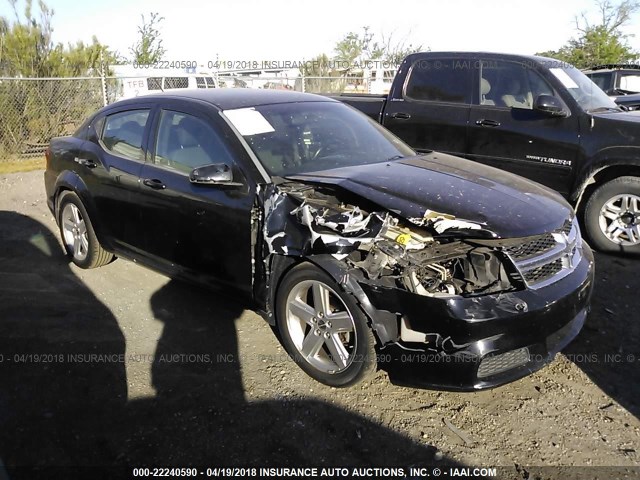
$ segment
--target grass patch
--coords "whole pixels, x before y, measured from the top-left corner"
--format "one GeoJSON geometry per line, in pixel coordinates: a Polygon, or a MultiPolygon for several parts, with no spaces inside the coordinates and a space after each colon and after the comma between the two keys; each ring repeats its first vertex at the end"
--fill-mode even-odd
{"type": "Polygon", "coordinates": [[[36,158],[14,160],[0,161],[0,174],[4,174],[22,172],[26,172],[36,170],[43,170],[45,167],[45,157],[38,157],[36,158]]]}

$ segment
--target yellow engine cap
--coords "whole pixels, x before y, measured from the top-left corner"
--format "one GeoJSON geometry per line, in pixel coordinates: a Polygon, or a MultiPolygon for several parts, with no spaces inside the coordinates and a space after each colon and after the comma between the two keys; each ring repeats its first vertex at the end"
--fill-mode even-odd
{"type": "Polygon", "coordinates": [[[410,242],[412,238],[411,235],[402,233],[396,237],[396,242],[402,245],[406,245],[410,242]]]}

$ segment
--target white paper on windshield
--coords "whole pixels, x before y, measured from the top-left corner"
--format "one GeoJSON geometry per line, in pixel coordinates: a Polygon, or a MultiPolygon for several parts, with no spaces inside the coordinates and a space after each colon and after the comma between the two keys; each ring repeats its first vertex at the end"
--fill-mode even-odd
{"type": "Polygon", "coordinates": [[[244,108],[240,109],[226,110],[223,113],[231,122],[239,132],[243,136],[253,135],[265,133],[274,132],[275,130],[262,114],[253,108],[244,108]]]}
{"type": "Polygon", "coordinates": [[[555,75],[566,88],[572,89],[578,89],[579,87],[575,81],[561,68],[550,68],[551,73],[555,75]]]}

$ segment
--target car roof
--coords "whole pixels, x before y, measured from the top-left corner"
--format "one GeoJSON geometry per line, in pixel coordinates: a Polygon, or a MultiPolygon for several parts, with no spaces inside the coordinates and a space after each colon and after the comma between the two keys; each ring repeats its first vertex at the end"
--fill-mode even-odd
{"type": "Polygon", "coordinates": [[[495,52],[477,51],[430,51],[411,54],[406,58],[409,59],[418,58],[421,56],[430,56],[434,57],[445,56],[462,59],[475,59],[479,57],[482,57],[494,59],[515,60],[527,60],[537,62],[556,62],[559,64],[568,64],[558,59],[547,57],[532,55],[525,55],[495,52]]]}
{"type": "Polygon", "coordinates": [[[119,106],[129,103],[138,103],[142,100],[152,102],[156,100],[165,100],[169,98],[195,100],[208,103],[222,110],[226,110],[272,104],[310,102],[338,102],[325,96],[291,91],[236,88],[230,89],[221,88],[217,89],[188,89],[141,96],[116,102],[119,106]]]}

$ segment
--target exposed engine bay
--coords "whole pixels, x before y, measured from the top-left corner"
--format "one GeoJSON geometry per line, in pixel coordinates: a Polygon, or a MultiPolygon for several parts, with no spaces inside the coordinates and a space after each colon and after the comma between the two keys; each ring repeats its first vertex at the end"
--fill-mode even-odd
{"type": "Polygon", "coordinates": [[[316,253],[328,253],[338,260],[361,272],[367,281],[383,286],[403,289],[419,295],[435,296],[487,294],[514,290],[500,252],[455,235],[456,229],[480,229],[481,225],[456,219],[450,215],[427,211],[424,218],[405,220],[371,203],[349,197],[348,192],[335,192],[333,188],[319,187],[296,183],[288,183],[275,187],[265,200],[264,239],[268,249],[264,254],[309,255],[316,253]]]}

